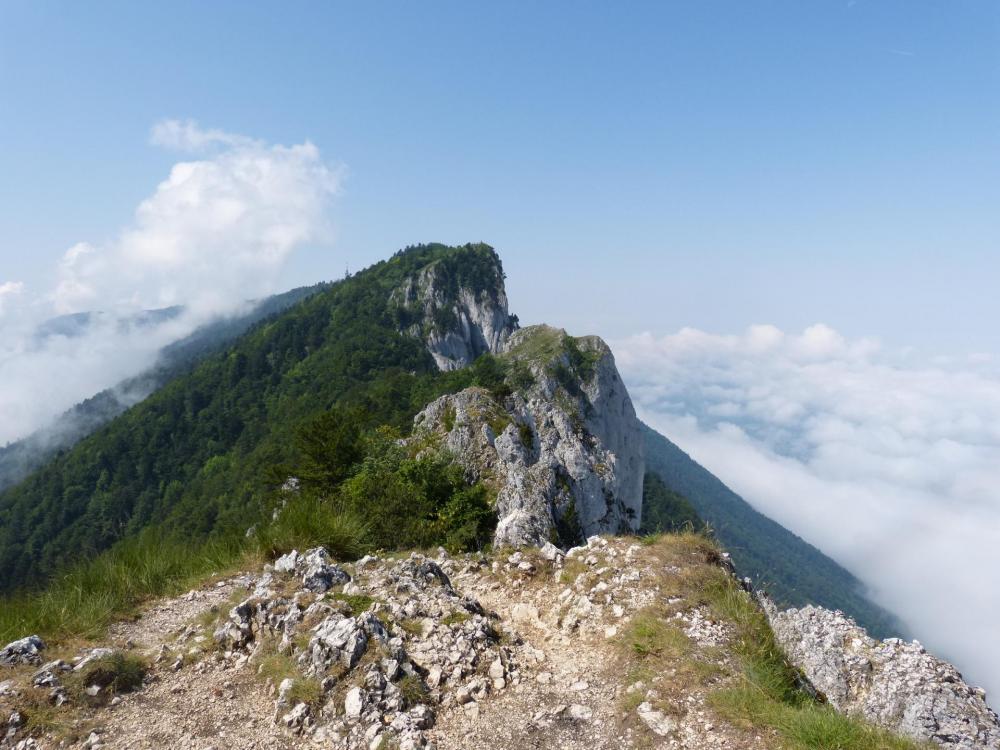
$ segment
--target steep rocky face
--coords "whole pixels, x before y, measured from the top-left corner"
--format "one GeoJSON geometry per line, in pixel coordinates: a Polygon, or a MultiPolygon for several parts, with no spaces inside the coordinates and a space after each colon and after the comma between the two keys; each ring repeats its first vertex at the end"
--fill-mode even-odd
{"type": "Polygon", "coordinates": [[[975,748],[1000,749],[1000,721],[986,703],[984,690],[968,686],[952,665],[930,654],[917,642],[908,643],[896,638],[879,641],[871,638],[845,614],[811,606],[779,612],[767,599],[763,603],[778,641],[791,659],[839,711],[864,717],[873,723],[918,740],[931,741],[944,747],[971,750],[975,748]]]}
{"type": "Polygon", "coordinates": [[[390,297],[390,306],[402,311],[403,332],[424,340],[440,371],[449,371],[468,365],[483,353],[499,353],[517,325],[516,317],[509,314],[502,267],[499,259],[491,247],[483,245],[469,247],[460,265],[442,261],[432,263],[404,282],[390,297]]]}
{"type": "Polygon", "coordinates": [[[496,487],[498,522],[494,543],[514,546],[539,545],[554,538],[568,545],[593,534],[635,532],[640,523],[644,466],[642,436],[629,395],[619,375],[610,349],[598,337],[570,338],[564,331],[539,325],[513,333],[501,358],[508,370],[513,392],[502,400],[482,389],[473,388],[436,400],[415,417],[415,441],[439,440],[474,477],[496,487]]]}

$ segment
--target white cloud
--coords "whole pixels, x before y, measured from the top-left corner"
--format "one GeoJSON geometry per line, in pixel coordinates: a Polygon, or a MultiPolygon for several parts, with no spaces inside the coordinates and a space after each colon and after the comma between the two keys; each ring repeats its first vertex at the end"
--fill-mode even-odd
{"type": "Polygon", "coordinates": [[[641,415],[762,511],[824,550],[869,584],[876,599],[903,617],[920,639],[1000,696],[1000,649],[994,635],[1000,616],[1000,595],[994,583],[1000,562],[1000,370],[992,357],[922,360],[911,351],[885,352],[875,340],[849,341],[828,326],[816,325],[794,336],[769,326],[754,326],[741,336],[720,336],[689,329],[659,339],[644,333],[616,343],[616,357],[641,415]]]}
{"type": "MultiPolygon", "coordinates": [[[[81,242],[68,249],[54,271],[53,287],[35,299],[22,294],[16,315],[5,315],[0,321],[0,444],[31,432],[74,403],[150,365],[158,349],[212,317],[234,313],[249,300],[277,291],[274,285],[280,269],[297,246],[332,241],[327,209],[342,180],[339,171],[326,165],[314,144],[276,145],[217,130],[202,130],[193,122],[166,121],[153,127],[153,143],[199,154],[197,158],[176,163],[167,176],[136,209],[131,222],[108,243],[81,242]],[[80,337],[51,336],[39,341],[33,332],[47,316],[92,310],[107,312],[80,337]],[[153,329],[139,331],[118,325],[117,321],[143,310],[184,304],[186,315],[153,329]]],[[[20,286],[0,286],[0,311],[20,286]]]]}
{"type": "Polygon", "coordinates": [[[150,134],[150,142],[155,145],[183,151],[200,152],[215,146],[234,147],[250,147],[262,145],[261,143],[245,136],[229,133],[216,129],[203,129],[193,120],[184,120],[168,119],[154,124],[150,134]]]}
{"type": "Polygon", "coordinates": [[[5,282],[0,284],[0,315],[4,313],[5,297],[10,298],[19,295],[23,292],[24,286],[22,282],[5,282]]]}
{"type": "Polygon", "coordinates": [[[246,299],[269,291],[275,272],[297,245],[329,239],[325,208],[339,185],[339,174],[322,163],[318,149],[309,142],[293,146],[269,145],[245,137],[214,130],[203,131],[191,122],[168,121],[154,127],[155,142],[194,151],[216,146],[219,152],[198,160],[177,163],[153,194],[137,207],[132,225],[104,248],[81,243],[68,250],[59,268],[59,280],[51,298],[57,312],[74,312],[98,305],[159,307],[182,303],[225,308],[235,299],[246,299]]]}

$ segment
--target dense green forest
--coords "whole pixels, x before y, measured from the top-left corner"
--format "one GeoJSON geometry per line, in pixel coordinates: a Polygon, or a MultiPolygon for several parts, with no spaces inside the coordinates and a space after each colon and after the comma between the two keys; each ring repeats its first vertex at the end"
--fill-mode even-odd
{"type": "Polygon", "coordinates": [[[801,606],[810,603],[845,611],[877,638],[900,634],[902,626],[892,615],[863,596],[861,583],[849,572],[811,545],[756,510],[670,441],[647,426],[643,425],[647,469],[660,477],[668,489],[685,497],[731,555],[739,573],[751,577],[756,585],[765,588],[781,606],[801,606]]]}
{"type": "MultiPolygon", "coordinates": [[[[322,283],[308,287],[302,287],[272,296],[254,304],[249,312],[210,322],[182,339],[165,347],[151,369],[90,397],[65,412],[46,428],[0,448],[0,492],[20,481],[59,452],[68,448],[125,411],[128,405],[142,400],[171,379],[189,370],[203,358],[229,344],[258,322],[282,311],[330,285],[322,283]]],[[[69,316],[69,320],[58,318],[42,327],[42,334],[81,335],[89,317],[69,316]]],[[[166,317],[176,317],[182,308],[169,308],[163,311],[150,311],[147,315],[153,322],[166,317]]]]}
{"type": "Polygon", "coordinates": [[[668,532],[677,532],[685,530],[700,531],[705,530],[705,525],[692,505],[684,496],[669,489],[657,473],[648,471],[644,475],[642,512],[640,534],[652,534],[668,532]]]}
{"type": "MultiPolygon", "coordinates": [[[[356,431],[368,435],[383,425],[405,434],[415,413],[435,396],[474,384],[495,387],[504,380],[500,365],[491,357],[454,373],[439,373],[422,342],[399,331],[413,313],[387,303],[392,290],[434,262],[446,288],[467,287],[478,293],[495,294],[503,275],[500,261],[490,246],[415,246],[309,297],[283,313],[258,323],[230,348],[210,356],[0,496],[0,590],[39,586],[48,577],[150,528],[191,541],[239,534],[270,513],[283,475],[301,459],[299,434],[314,419],[333,408],[350,408],[356,431]]],[[[421,469],[399,465],[402,457],[381,456],[402,473],[421,469]]],[[[444,502],[438,495],[429,504],[444,502]]]]}

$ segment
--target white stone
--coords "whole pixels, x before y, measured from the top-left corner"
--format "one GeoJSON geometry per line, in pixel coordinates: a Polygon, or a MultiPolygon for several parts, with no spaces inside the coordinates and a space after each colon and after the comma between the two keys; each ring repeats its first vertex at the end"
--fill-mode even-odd
{"type": "Polygon", "coordinates": [[[641,720],[656,734],[662,736],[666,736],[677,729],[677,722],[662,712],[653,708],[649,702],[643,702],[637,707],[637,712],[641,720]]]}
{"type": "Polygon", "coordinates": [[[364,709],[365,703],[363,691],[358,687],[353,687],[347,693],[345,697],[344,706],[346,715],[351,718],[356,718],[360,717],[364,709]]]}

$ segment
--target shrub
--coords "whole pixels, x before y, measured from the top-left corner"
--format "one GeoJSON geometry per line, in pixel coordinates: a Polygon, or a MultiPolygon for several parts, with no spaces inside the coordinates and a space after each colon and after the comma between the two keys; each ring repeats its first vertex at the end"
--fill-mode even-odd
{"type": "Polygon", "coordinates": [[[398,685],[401,694],[407,706],[412,706],[427,701],[428,690],[422,679],[417,675],[410,674],[405,676],[399,681],[398,685]]]}
{"type": "Polygon", "coordinates": [[[259,528],[255,535],[255,541],[258,547],[266,556],[275,557],[295,549],[323,546],[335,559],[348,560],[358,559],[369,547],[369,528],[356,513],[339,509],[332,503],[308,491],[303,491],[291,497],[272,523],[259,528]]]}
{"type": "Polygon", "coordinates": [[[73,673],[71,679],[67,679],[67,687],[78,700],[105,700],[109,697],[118,694],[132,692],[141,688],[148,666],[145,661],[136,656],[119,651],[115,651],[110,654],[94,659],[78,672],[73,673]],[[99,696],[91,696],[85,691],[94,686],[100,688],[99,696]]]}

